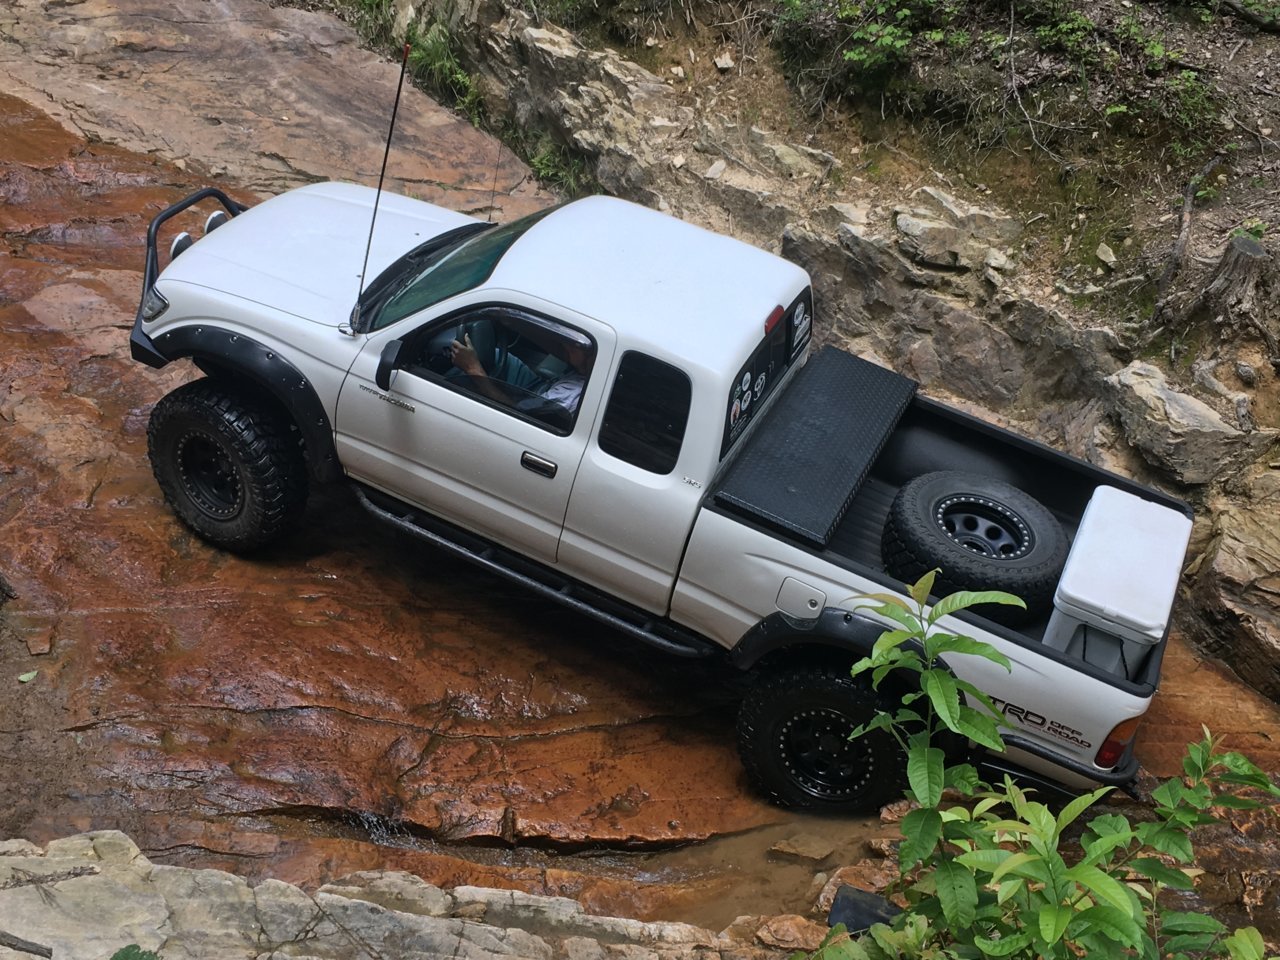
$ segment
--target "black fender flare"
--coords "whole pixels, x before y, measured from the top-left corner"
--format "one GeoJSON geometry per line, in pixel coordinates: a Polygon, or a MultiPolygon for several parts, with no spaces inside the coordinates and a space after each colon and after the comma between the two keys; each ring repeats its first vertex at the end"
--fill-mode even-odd
{"type": "Polygon", "coordinates": [[[837,607],[826,607],[816,618],[801,620],[779,611],[767,616],[744,634],[729,652],[730,663],[742,670],[749,670],[769,654],[793,646],[827,647],[835,651],[848,652],[856,658],[870,654],[875,641],[890,627],[861,614],[837,607]]]}
{"type": "Polygon", "coordinates": [[[160,334],[152,342],[157,353],[167,361],[190,357],[201,372],[214,377],[237,377],[248,381],[267,393],[282,405],[300,431],[306,447],[309,472],[313,479],[320,481],[336,480],[343,476],[335,445],[332,425],[315,389],[295,365],[276,351],[247,336],[214,326],[201,324],[185,326],[160,334]]]}

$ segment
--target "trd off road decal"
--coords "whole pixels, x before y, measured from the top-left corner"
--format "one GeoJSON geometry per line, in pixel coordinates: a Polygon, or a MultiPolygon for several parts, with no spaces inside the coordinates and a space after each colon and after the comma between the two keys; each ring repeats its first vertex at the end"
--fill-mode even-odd
{"type": "Polygon", "coordinates": [[[1024,726],[1039,730],[1049,735],[1082,748],[1091,748],[1091,743],[1083,738],[1082,732],[1027,708],[993,697],[992,701],[1002,711],[1006,718],[1015,721],[1024,726]]]}

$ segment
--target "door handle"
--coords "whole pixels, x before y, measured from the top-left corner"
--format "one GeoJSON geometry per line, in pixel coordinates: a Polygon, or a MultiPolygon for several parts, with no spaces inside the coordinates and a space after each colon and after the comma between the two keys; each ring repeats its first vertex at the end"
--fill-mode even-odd
{"type": "Polygon", "coordinates": [[[557,464],[551,461],[527,451],[521,455],[521,464],[524,468],[549,478],[554,478],[558,469],[557,464]]]}

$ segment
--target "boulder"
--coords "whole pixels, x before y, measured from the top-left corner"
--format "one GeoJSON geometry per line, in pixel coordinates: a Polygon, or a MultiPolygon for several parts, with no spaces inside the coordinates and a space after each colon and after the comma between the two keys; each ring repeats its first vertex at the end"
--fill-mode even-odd
{"type": "Polygon", "coordinates": [[[1210,544],[1195,565],[1191,591],[1196,603],[1188,628],[1191,635],[1204,649],[1226,661],[1237,673],[1270,698],[1280,701],[1280,470],[1260,466],[1252,472],[1239,499],[1214,498],[1210,544]]]}
{"type": "Polygon", "coordinates": [[[1151,463],[1187,485],[1205,484],[1255,460],[1276,441],[1277,431],[1268,429],[1244,432],[1223,420],[1207,403],[1173,388],[1161,370],[1148,363],[1137,360],[1104,380],[1112,403],[1127,438],[1151,463]]]}

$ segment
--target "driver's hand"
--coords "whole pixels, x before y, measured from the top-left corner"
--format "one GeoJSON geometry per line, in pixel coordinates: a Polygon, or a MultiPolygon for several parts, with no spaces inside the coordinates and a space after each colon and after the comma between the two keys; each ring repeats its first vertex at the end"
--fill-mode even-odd
{"type": "Polygon", "coordinates": [[[464,341],[453,340],[451,344],[451,352],[450,359],[454,366],[465,373],[472,376],[484,376],[484,369],[471,342],[469,334],[464,334],[464,341]]]}

